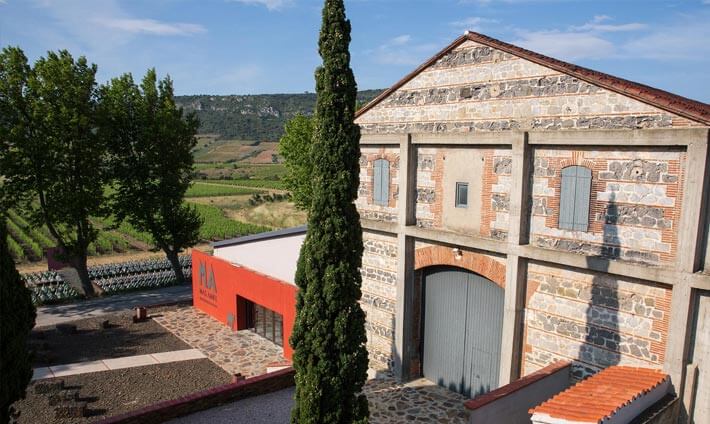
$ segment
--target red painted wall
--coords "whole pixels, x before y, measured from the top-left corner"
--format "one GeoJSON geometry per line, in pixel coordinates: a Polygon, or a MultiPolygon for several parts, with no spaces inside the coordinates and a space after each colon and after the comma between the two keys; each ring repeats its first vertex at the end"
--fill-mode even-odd
{"type": "Polygon", "coordinates": [[[283,336],[284,356],[290,360],[292,356],[292,349],[288,342],[294,325],[296,309],[296,297],[297,287],[259,273],[251,269],[234,265],[226,261],[192,249],[192,278],[194,306],[235,330],[243,329],[244,325],[243,312],[238,310],[237,303],[237,295],[279,313],[283,316],[283,336]]]}

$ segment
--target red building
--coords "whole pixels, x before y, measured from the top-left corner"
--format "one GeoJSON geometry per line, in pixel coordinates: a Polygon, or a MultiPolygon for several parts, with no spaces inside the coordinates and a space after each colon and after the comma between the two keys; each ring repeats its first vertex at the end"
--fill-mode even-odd
{"type": "Polygon", "coordinates": [[[194,306],[215,318],[234,330],[250,329],[283,347],[285,357],[291,360],[292,350],[288,342],[295,319],[296,288],[294,281],[297,259],[306,231],[305,226],[244,237],[213,243],[214,251],[212,256],[194,249],[192,254],[194,306]]]}

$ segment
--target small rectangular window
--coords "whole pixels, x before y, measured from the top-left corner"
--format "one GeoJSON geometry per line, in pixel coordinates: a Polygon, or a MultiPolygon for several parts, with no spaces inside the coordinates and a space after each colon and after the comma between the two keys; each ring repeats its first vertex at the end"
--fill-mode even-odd
{"type": "Polygon", "coordinates": [[[458,182],[456,184],[456,193],[455,208],[467,208],[468,204],[468,183],[458,182]]]}

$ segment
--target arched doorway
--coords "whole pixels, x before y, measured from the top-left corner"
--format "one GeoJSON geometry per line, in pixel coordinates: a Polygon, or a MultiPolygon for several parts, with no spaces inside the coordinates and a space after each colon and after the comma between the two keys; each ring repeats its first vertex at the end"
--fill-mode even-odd
{"type": "Polygon", "coordinates": [[[423,269],[422,368],[424,377],[442,386],[470,397],[487,392],[498,387],[504,300],[504,289],[490,280],[467,270],[451,266],[434,266],[423,269]]]}

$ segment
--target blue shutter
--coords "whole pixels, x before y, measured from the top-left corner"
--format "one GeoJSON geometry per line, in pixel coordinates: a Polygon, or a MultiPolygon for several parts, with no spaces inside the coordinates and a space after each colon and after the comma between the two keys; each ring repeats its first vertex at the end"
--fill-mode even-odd
{"type": "Polygon", "coordinates": [[[375,160],[374,163],[373,189],[373,202],[376,204],[380,204],[382,195],[381,190],[382,168],[382,160],[375,160]]]}
{"type": "Polygon", "coordinates": [[[389,194],[389,161],[382,159],[376,159],[374,163],[373,190],[373,200],[376,205],[388,206],[389,194]]]}
{"type": "Polygon", "coordinates": [[[587,231],[590,202],[591,186],[591,170],[581,166],[570,166],[562,170],[559,219],[559,228],[576,231],[587,231]]]}
{"type": "Polygon", "coordinates": [[[577,171],[575,197],[574,218],[574,230],[579,231],[587,231],[588,227],[589,210],[590,206],[591,180],[591,170],[584,167],[578,167],[577,171]]]}
{"type": "Polygon", "coordinates": [[[567,167],[562,170],[560,201],[559,212],[559,228],[562,229],[573,230],[574,224],[575,197],[576,175],[576,171],[575,167],[567,167]]]}

